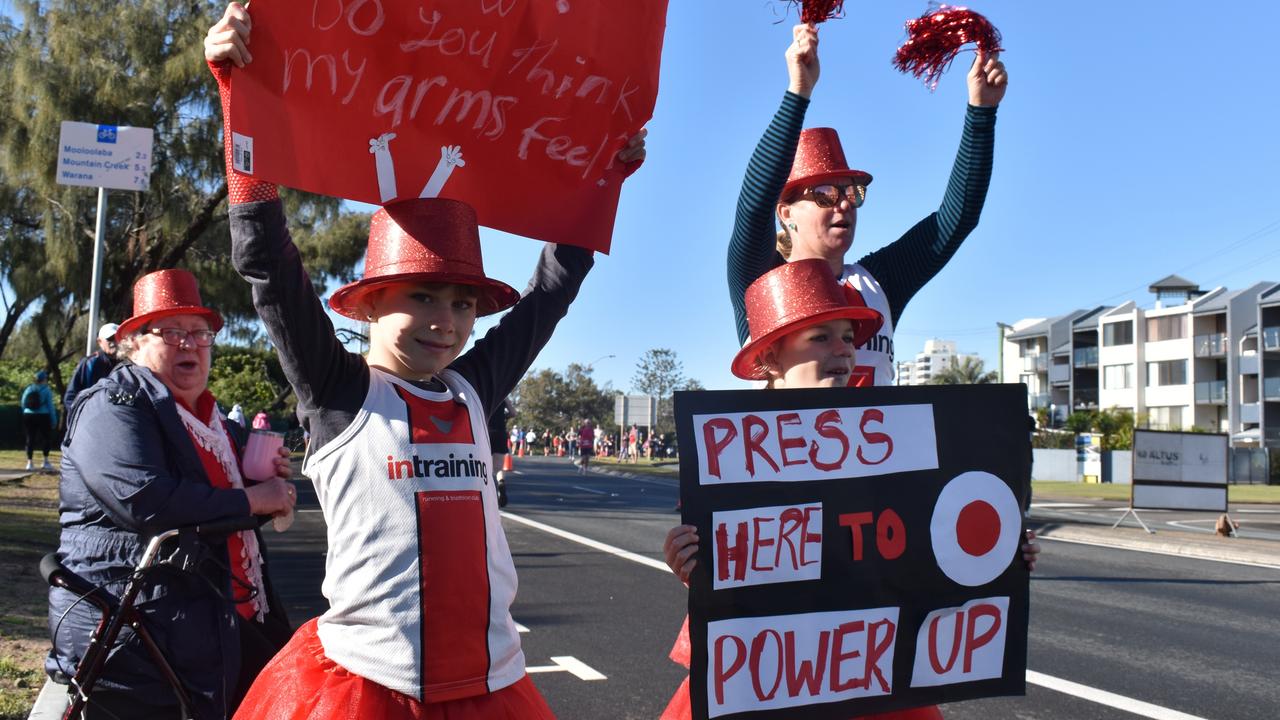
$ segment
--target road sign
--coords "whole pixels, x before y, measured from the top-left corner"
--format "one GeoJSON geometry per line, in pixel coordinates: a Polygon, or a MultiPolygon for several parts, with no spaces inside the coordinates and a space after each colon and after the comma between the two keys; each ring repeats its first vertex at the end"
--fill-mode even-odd
{"type": "Polygon", "coordinates": [[[650,395],[617,395],[615,399],[615,423],[621,426],[634,425],[646,427],[652,427],[656,424],[657,406],[657,398],[650,395]]]}
{"type": "Polygon", "coordinates": [[[152,166],[153,129],[63,121],[61,126],[56,173],[57,184],[139,191],[148,190],[152,166]]]}

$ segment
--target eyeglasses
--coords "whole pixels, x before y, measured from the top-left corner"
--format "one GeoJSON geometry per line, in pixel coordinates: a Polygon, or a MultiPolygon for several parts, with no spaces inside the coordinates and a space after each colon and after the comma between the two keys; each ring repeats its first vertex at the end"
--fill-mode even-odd
{"type": "Polygon", "coordinates": [[[189,339],[198,347],[206,348],[213,345],[217,332],[212,330],[204,330],[188,331],[178,328],[152,328],[147,333],[160,337],[165,344],[173,346],[181,346],[189,339]]]}
{"type": "Polygon", "coordinates": [[[837,206],[842,197],[847,200],[853,208],[860,208],[864,203],[867,189],[866,185],[858,184],[840,185],[825,184],[806,188],[800,197],[811,201],[821,208],[831,208],[837,206]]]}

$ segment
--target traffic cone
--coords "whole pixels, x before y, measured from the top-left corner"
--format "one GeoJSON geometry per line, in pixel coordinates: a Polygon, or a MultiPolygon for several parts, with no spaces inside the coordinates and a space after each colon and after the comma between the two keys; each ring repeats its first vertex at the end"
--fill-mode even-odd
{"type": "Polygon", "coordinates": [[[517,453],[518,457],[524,458],[524,450],[525,448],[524,443],[520,443],[518,447],[517,453]]]}
{"type": "Polygon", "coordinates": [[[502,467],[503,472],[511,472],[513,469],[513,460],[511,454],[508,453],[504,454],[503,469],[502,467]]]}

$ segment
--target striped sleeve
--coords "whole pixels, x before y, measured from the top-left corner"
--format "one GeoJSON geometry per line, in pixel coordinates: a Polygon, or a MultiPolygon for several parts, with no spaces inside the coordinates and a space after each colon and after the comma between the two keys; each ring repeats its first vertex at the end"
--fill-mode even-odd
{"type": "Polygon", "coordinates": [[[985,201],[992,170],[996,108],[971,106],[968,109],[960,145],[945,194],[938,210],[920,221],[896,241],[858,261],[881,285],[889,302],[895,328],[908,301],[942,269],[977,224],[985,201]]]}
{"type": "Polygon", "coordinates": [[[729,293],[740,343],[745,342],[749,335],[744,298],[746,289],[757,278],[783,261],[776,251],[775,207],[792,166],[809,99],[787,91],[779,109],[758,144],[748,164],[738,200],[733,230],[728,249],[727,268],[729,293]]]}

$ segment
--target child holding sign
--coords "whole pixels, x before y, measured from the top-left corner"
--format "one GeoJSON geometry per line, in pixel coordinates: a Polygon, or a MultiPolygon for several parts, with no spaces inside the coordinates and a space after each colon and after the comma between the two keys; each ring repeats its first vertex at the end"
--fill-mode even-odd
{"type": "MultiPolygon", "coordinates": [[[[881,329],[882,314],[858,302],[840,286],[825,259],[802,259],[783,264],[762,275],[744,293],[751,338],[732,361],[732,373],[746,380],[766,380],[769,388],[780,389],[846,387],[855,362],[855,347],[881,329]]],[[[671,529],[664,542],[663,551],[668,566],[686,585],[695,566],[699,539],[695,526],[681,525],[671,529]]],[[[691,716],[688,680],[684,680],[662,716],[662,720],[686,720],[691,716]]],[[[936,706],[864,716],[881,720],[934,720],[942,717],[936,706]]],[[[670,655],[676,661],[688,667],[690,650],[687,620],[670,655]]],[[[1039,548],[1030,530],[1022,549],[1024,562],[1033,570],[1039,548]]]]}
{"type": "MultiPolygon", "coordinates": [[[[509,609],[516,591],[515,569],[498,513],[486,420],[517,384],[568,309],[593,262],[592,252],[574,247],[547,244],[523,298],[509,286],[484,274],[475,212],[465,203],[438,198],[395,202],[373,214],[364,277],[335,291],[328,304],[338,314],[369,323],[370,349],[367,358],[346,351],[336,338],[290,237],[275,187],[235,171],[227,158],[233,263],[251,285],[254,302],[298,398],[298,412],[312,437],[303,470],[312,479],[327,522],[328,550],[323,591],[331,606],[321,617],[306,623],[261,674],[236,714],[236,718],[552,718],[552,713],[527,676],[518,634],[509,609]],[[461,353],[477,317],[511,308],[510,312],[466,353],[461,353]]],[[[220,82],[225,120],[230,118],[227,83],[232,64],[248,63],[249,15],[234,3],[205,39],[206,56],[220,82]]],[[[642,133],[618,154],[619,161],[638,164],[644,154],[642,133]]]]}

